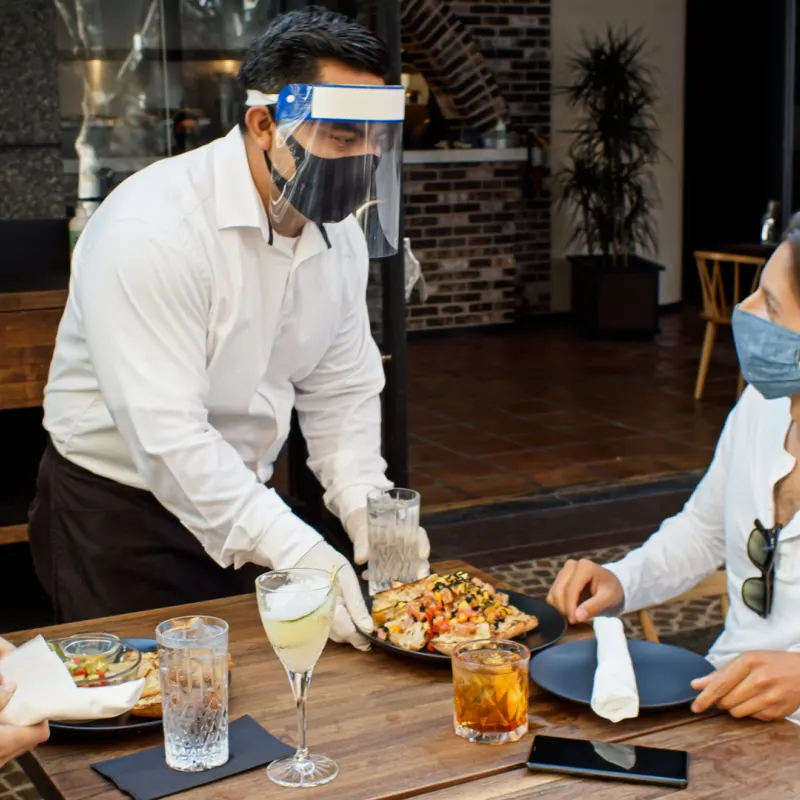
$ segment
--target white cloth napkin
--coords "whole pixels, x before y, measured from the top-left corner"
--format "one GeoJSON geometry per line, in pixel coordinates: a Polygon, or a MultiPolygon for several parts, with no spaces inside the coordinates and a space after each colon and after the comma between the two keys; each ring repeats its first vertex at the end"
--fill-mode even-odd
{"type": "Polygon", "coordinates": [[[615,723],[625,719],[637,717],[639,710],[639,699],[636,681],[622,622],[619,618],[607,617],[597,617],[593,623],[597,644],[597,664],[590,707],[598,715],[615,723]]]}
{"type": "Polygon", "coordinates": [[[130,710],[138,701],[144,688],[144,679],[103,687],[77,688],[66,666],[56,653],[52,651],[42,636],[38,636],[0,659],[0,674],[4,682],[13,681],[17,686],[8,704],[0,712],[0,723],[24,726],[37,724],[43,721],[84,721],[111,718],[130,710]]]}
{"type": "Polygon", "coordinates": [[[624,770],[630,770],[635,766],[636,760],[636,751],[633,746],[614,743],[593,742],[592,744],[595,751],[599,756],[608,762],[624,770]]]}

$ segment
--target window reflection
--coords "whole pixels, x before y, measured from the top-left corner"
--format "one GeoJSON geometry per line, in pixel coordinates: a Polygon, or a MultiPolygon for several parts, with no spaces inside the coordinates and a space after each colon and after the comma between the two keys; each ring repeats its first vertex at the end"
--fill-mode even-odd
{"type": "Polygon", "coordinates": [[[66,172],[74,182],[75,200],[100,197],[123,178],[159,158],[194,149],[227,132],[238,121],[242,103],[235,79],[243,53],[256,34],[283,8],[277,0],[77,0],[54,0],[58,13],[59,82],[62,118],[62,151],[66,172]]]}

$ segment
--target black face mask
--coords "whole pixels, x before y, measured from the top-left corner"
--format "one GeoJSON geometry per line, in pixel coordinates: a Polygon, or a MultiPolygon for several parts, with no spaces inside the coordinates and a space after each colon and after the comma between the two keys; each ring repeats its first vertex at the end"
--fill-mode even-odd
{"type": "Polygon", "coordinates": [[[306,151],[294,137],[287,137],[287,142],[295,162],[296,174],[290,179],[283,177],[274,168],[267,152],[265,158],[273,183],[295,209],[306,218],[319,224],[341,222],[354,212],[369,199],[373,177],[378,165],[378,157],[370,154],[332,158],[323,158],[306,151]]]}

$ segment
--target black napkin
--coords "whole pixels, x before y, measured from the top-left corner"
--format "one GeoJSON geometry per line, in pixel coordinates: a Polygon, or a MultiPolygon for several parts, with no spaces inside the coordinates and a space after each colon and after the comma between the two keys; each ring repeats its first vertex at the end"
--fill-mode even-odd
{"type": "Polygon", "coordinates": [[[244,716],[229,724],[229,760],[225,765],[201,772],[181,772],[170,769],[165,763],[165,751],[163,746],[147,749],[134,754],[93,764],[94,770],[110,780],[122,791],[127,793],[137,800],[155,800],[199,786],[215,782],[236,774],[267,764],[283,756],[292,754],[295,750],[271,735],[250,716],[244,716]]]}

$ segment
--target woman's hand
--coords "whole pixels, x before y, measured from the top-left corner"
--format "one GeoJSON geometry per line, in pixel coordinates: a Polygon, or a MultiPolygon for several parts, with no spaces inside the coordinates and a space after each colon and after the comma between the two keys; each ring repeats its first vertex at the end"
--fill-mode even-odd
{"type": "Polygon", "coordinates": [[[693,681],[692,688],[702,691],[692,705],[692,710],[700,714],[713,706],[726,711],[734,717],[752,717],[766,721],[778,720],[793,714],[800,706],[800,654],[793,652],[769,651],[751,651],[744,653],[711,674],[693,681]]]}
{"type": "MultiPolygon", "coordinates": [[[[29,751],[49,738],[49,727],[45,721],[37,725],[21,727],[21,726],[0,724],[0,766],[13,759],[29,751]]],[[[5,682],[0,677],[0,712],[8,704],[16,687],[13,683],[5,682]]],[[[12,645],[0,636],[0,659],[14,649],[12,645]]]]}

